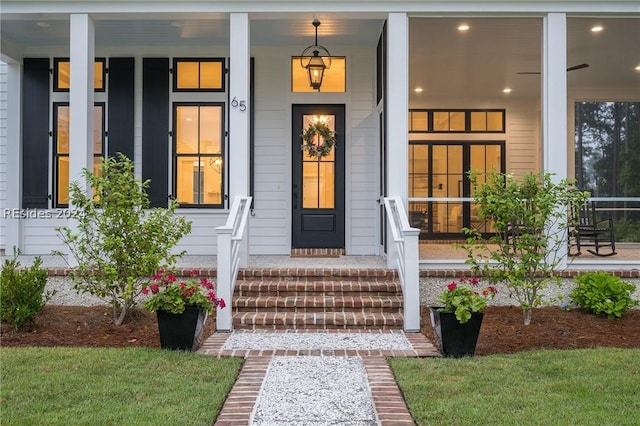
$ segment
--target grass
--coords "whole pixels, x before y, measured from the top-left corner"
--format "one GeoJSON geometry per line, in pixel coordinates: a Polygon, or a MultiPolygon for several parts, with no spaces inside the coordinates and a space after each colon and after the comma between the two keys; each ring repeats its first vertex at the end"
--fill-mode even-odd
{"type": "Polygon", "coordinates": [[[390,358],[389,361],[410,410],[418,425],[477,425],[481,424],[508,425],[637,425],[640,411],[640,349],[602,349],[559,351],[552,350],[525,352],[518,354],[456,359],[428,359],[390,358]]]}
{"type": "Polygon", "coordinates": [[[87,425],[123,424],[132,425],[175,425],[179,424],[210,425],[219,413],[226,397],[238,375],[243,361],[237,358],[218,359],[195,353],[138,348],[122,349],[92,348],[1,348],[0,353],[1,372],[0,383],[0,424],[5,425],[87,425]]]}

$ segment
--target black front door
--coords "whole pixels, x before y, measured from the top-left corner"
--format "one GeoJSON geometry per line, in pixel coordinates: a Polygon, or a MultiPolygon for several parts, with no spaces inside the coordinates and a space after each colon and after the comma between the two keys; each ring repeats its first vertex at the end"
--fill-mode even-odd
{"type": "Polygon", "coordinates": [[[344,209],[345,145],[345,119],[344,105],[294,105],[292,109],[292,240],[292,248],[344,248],[344,221],[345,214],[344,209]],[[301,134],[311,125],[318,122],[324,122],[335,134],[336,144],[328,154],[319,158],[302,149],[303,140],[301,134]]]}

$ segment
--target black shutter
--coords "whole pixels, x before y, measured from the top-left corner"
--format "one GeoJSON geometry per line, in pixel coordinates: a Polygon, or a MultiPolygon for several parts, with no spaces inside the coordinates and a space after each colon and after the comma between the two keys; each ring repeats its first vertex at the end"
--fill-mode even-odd
{"type": "Polygon", "coordinates": [[[123,154],[133,161],[134,157],[134,58],[110,58],[108,69],[108,104],[109,108],[108,129],[108,156],[114,156],[119,152],[123,154]]]}
{"type": "Polygon", "coordinates": [[[23,89],[22,111],[23,123],[22,128],[23,140],[22,144],[23,152],[22,160],[23,168],[22,208],[48,208],[49,132],[49,70],[50,64],[48,58],[25,58],[23,64],[23,89]]]}
{"type": "Polygon", "coordinates": [[[143,97],[142,138],[142,174],[143,180],[151,179],[148,192],[151,207],[167,207],[167,200],[169,147],[168,143],[169,121],[169,58],[143,58],[143,97]]]}

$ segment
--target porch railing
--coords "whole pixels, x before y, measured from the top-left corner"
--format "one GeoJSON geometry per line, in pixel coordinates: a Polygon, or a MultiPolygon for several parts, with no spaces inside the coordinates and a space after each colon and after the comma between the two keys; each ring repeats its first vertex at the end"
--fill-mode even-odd
{"type": "Polygon", "coordinates": [[[225,225],[216,228],[217,240],[217,282],[216,289],[218,297],[224,299],[228,306],[224,309],[216,309],[216,327],[218,331],[232,331],[232,310],[231,306],[238,269],[247,265],[248,251],[248,245],[246,239],[247,223],[252,197],[246,197],[236,197],[233,201],[231,209],[225,225]]]}
{"type": "Polygon", "coordinates": [[[401,198],[397,196],[384,198],[384,204],[393,241],[389,246],[388,259],[388,264],[397,269],[403,293],[404,319],[404,330],[408,332],[420,332],[420,308],[419,285],[419,229],[410,227],[406,211],[401,198]]]}

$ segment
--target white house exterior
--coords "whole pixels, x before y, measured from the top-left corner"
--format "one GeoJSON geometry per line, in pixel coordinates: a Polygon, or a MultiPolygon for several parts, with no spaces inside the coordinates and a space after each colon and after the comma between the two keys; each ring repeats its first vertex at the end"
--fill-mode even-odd
{"type": "MultiPolygon", "coordinates": [[[[550,171],[558,178],[574,177],[573,104],[579,100],[639,102],[640,94],[640,28],[640,1],[327,1],[321,2],[236,0],[232,1],[56,1],[2,0],[0,85],[0,248],[9,253],[14,246],[31,255],[47,254],[62,247],[54,228],[66,224],[66,205],[61,201],[59,164],[68,164],[68,180],[78,179],[83,168],[93,168],[95,128],[104,127],[104,152],[126,151],[134,160],[139,177],[151,178],[156,206],[171,196],[185,202],[179,211],[193,222],[193,231],[179,245],[190,254],[217,254],[215,228],[225,223],[233,198],[252,194],[254,202],[249,222],[249,253],[253,255],[288,255],[294,248],[327,247],[342,249],[348,255],[384,255],[381,197],[398,195],[409,206],[410,198],[418,197],[410,185],[410,142],[421,141],[428,147],[466,150],[465,146],[494,146],[505,171],[520,173],[532,170],[550,171]],[[298,186],[301,114],[316,114],[328,109],[345,128],[336,130],[338,141],[333,178],[339,182],[330,205],[336,216],[322,218],[326,211],[300,213],[302,190],[298,186]],[[215,166],[220,190],[206,194],[192,188],[193,196],[180,195],[180,178],[210,182],[204,172],[181,174],[180,108],[193,109],[203,116],[220,110],[221,138],[209,154],[199,148],[189,158],[196,167],[215,166]],[[336,57],[346,58],[344,92],[296,92],[292,90],[292,60],[313,42],[313,18],[319,18],[318,41],[336,57]],[[412,132],[408,111],[421,111],[426,119],[435,113],[469,114],[495,112],[503,118],[502,127],[494,132],[472,131],[412,132]],[[216,91],[180,91],[173,79],[179,60],[207,62],[210,58],[224,60],[223,89],[216,91]],[[56,90],[59,60],[70,62],[69,90],[56,90]],[[104,59],[104,91],[93,91],[94,59],[104,59]],[[299,238],[297,232],[313,219],[310,229],[334,228],[330,239],[320,241],[313,232],[299,238]],[[68,148],[57,145],[62,111],[68,119],[68,148]],[[595,22],[604,26],[603,37],[588,44],[586,29],[595,22]],[[104,122],[97,125],[93,107],[99,104],[104,122]],[[587,62],[590,68],[566,72],[567,68],[587,62]],[[456,28],[461,22],[471,26],[463,35],[456,28]]],[[[457,195],[447,192],[446,198],[464,197],[463,184],[457,195]]],[[[453,184],[432,182],[436,190],[453,184]]],[[[450,211],[437,221],[441,227],[450,211]]]]}

